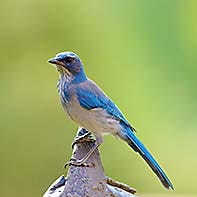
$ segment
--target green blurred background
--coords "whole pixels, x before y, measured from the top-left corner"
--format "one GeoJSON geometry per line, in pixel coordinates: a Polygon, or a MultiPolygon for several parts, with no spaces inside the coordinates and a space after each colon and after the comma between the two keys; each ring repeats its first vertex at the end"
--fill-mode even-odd
{"type": "Polygon", "coordinates": [[[71,155],[71,143],[75,135],[77,127],[64,113],[60,104],[56,86],[58,75],[54,67],[48,64],[47,60],[58,52],[63,51],[74,51],[80,56],[85,66],[87,75],[98,83],[116,103],[124,113],[127,118],[137,129],[139,138],[143,141],[160,163],[174,184],[175,191],[166,191],[161,185],[155,176],[139,156],[132,151],[125,143],[110,136],[106,136],[103,144],[100,149],[103,163],[106,174],[137,189],[139,193],[152,193],[166,195],[197,195],[196,177],[197,173],[197,140],[197,93],[196,89],[197,77],[197,24],[197,1],[193,0],[155,0],[95,1],[35,0],[21,1],[2,0],[0,10],[1,29],[0,34],[0,54],[1,58],[0,71],[0,109],[0,196],[31,197],[40,196],[59,175],[68,173],[62,168],[71,155]]]}

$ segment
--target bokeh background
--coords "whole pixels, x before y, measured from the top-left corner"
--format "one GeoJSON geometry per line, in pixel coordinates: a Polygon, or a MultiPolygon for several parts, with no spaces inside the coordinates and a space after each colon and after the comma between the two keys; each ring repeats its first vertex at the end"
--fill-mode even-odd
{"type": "Polygon", "coordinates": [[[150,150],[165,170],[175,187],[175,191],[166,191],[161,185],[155,176],[139,156],[132,151],[125,143],[110,136],[106,136],[103,144],[100,149],[105,172],[109,176],[137,188],[139,194],[151,194],[148,196],[174,196],[178,195],[185,196],[197,196],[197,187],[196,183],[197,171],[197,135],[196,131],[197,127],[197,25],[197,0],[163,0],[159,1],[149,0],[101,1],[83,0],[70,1],[60,0],[56,1],[48,0],[22,0],[18,1],[2,0],[0,8],[0,81],[0,192],[0,196],[30,197],[41,196],[48,187],[59,175],[68,173],[62,168],[71,155],[71,143],[75,135],[77,127],[64,113],[60,104],[56,86],[58,74],[52,65],[47,64],[47,60],[58,52],[63,51],[73,51],[79,55],[84,63],[87,75],[98,83],[116,103],[124,113],[128,120],[137,128],[139,137],[150,150]]]}

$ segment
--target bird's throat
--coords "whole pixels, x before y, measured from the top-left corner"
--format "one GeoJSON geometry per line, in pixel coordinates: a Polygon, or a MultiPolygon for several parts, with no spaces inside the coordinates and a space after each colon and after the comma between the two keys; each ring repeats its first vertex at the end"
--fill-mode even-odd
{"type": "Polygon", "coordinates": [[[62,74],[66,75],[67,76],[72,76],[71,72],[67,69],[66,68],[61,66],[62,65],[56,65],[57,71],[61,73],[62,74]]]}

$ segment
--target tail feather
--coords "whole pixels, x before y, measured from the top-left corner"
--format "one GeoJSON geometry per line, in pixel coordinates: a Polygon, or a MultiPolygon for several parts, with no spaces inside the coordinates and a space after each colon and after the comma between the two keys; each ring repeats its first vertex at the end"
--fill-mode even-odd
{"type": "Polygon", "coordinates": [[[174,189],[172,184],[165,173],[164,172],[148,150],[146,148],[135,135],[134,132],[131,131],[131,129],[128,129],[125,134],[126,134],[127,139],[126,140],[129,145],[137,152],[138,152],[151,168],[160,180],[165,188],[170,189],[174,189]]]}

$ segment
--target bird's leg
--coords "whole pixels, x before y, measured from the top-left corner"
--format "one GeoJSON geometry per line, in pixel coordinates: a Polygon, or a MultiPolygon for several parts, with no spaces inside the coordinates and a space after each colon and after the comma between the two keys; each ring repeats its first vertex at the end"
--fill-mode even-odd
{"type": "Polygon", "coordinates": [[[94,147],[92,147],[90,151],[82,158],[78,160],[76,160],[73,158],[71,158],[71,160],[65,164],[65,169],[68,165],[81,166],[88,167],[89,165],[85,163],[88,159],[94,152],[98,147],[100,144],[95,144],[94,147]]]}
{"type": "Polygon", "coordinates": [[[89,165],[85,163],[94,152],[100,145],[102,142],[102,137],[100,136],[98,137],[96,137],[96,142],[95,144],[86,155],[82,158],[78,160],[77,160],[73,158],[71,158],[71,160],[65,164],[65,169],[68,165],[71,166],[69,165],[80,166],[87,166],[85,167],[89,166],[89,165]]]}
{"type": "Polygon", "coordinates": [[[72,149],[73,149],[75,145],[83,142],[95,142],[95,140],[92,136],[92,135],[89,131],[85,130],[87,132],[82,133],[78,133],[78,134],[75,138],[72,144],[72,149]]]}

